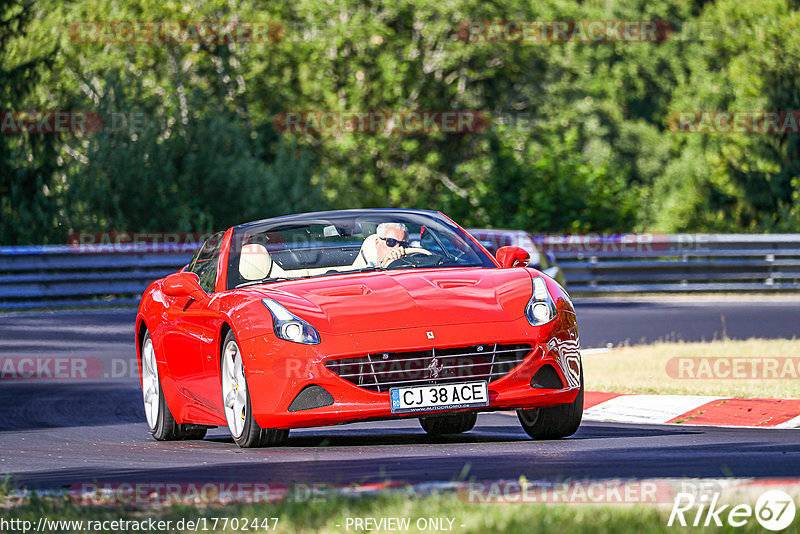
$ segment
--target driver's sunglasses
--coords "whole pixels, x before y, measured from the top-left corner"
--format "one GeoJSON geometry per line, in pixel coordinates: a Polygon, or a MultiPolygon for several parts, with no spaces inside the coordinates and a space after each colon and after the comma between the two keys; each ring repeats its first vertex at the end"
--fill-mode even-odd
{"type": "Polygon", "coordinates": [[[409,244],[408,241],[404,241],[391,238],[385,238],[381,237],[378,239],[384,240],[387,246],[391,248],[395,247],[399,245],[404,248],[408,248],[409,244]]]}

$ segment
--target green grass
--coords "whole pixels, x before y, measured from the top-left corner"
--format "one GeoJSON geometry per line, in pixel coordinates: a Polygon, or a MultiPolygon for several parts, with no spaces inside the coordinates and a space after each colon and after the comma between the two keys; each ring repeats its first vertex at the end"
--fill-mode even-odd
{"type": "MultiPolygon", "coordinates": [[[[668,372],[668,362],[677,358],[685,359],[726,357],[731,358],[796,358],[800,353],[800,340],[768,340],[764,339],[726,340],[699,343],[677,342],[663,342],[614,349],[610,352],[585,355],[583,360],[586,388],[590,391],[604,391],[620,393],[710,395],[748,398],[800,398],[800,380],[787,374],[780,378],[745,379],[703,374],[701,378],[676,377],[668,372]]],[[[692,368],[699,370],[699,365],[692,368]]]]}
{"type": "Polygon", "coordinates": [[[4,499],[15,489],[11,479],[10,475],[6,474],[0,481],[0,499],[4,499]]]}
{"type": "MultiPolygon", "coordinates": [[[[0,510],[0,518],[29,520],[35,524],[42,516],[50,519],[96,521],[123,519],[142,519],[171,520],[173,527],[161,532],[185,532],[174,527],[178,520],[205,518],[209,528],[213,517],[242,518],[278,518],[276,532],[295,533],[337,533],[360,532],[346,526],[347,518],[409,518],[412,526],[407,532],[417,532],[416,521],[420,518],[454,518],[452,533],[499,534],[561,534],[672,533],[676,531],[749,533],[763,531],[754,519],[742,528],[695,528],[667,527],[668,509],[642,506],[631,507],[586,504],[574,505],[514,504],[476,504],[463,502],[451,493],[412,499],[405,495],[394,494],[373,497],[351,498],[340,497],[309,502],[284,502],[276,504],[234,505],[223,507],[198,507],[174,505],[170,507],[79,506],[66,498],[32,498],[21,504],[0,510]]],[[[50,532],[81,532],[76,529],[55,529],[50,532]]],[[[238,532],[230,528],[224,529],[220,526],[213,532],[238,532]]],[[[387,530],[376,529],[371,532],[383,532],[387,530]]],[[[134,531],[122,529],[116,532],[134,531]]]]}

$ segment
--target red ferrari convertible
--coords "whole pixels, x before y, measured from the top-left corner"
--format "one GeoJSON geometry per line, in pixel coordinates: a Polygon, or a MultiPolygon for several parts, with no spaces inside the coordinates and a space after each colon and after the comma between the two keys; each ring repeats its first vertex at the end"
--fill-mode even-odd
{"type": "Polygon", "coordinates": [[[454,434],[472,430],[478,411],[516,410],[523,429],[534,439],[553,439],[572,435],[582,422],[583,382],[576,317],[569,296],[557,282],[526,265],[529,253],[517,247],[501,247],[494,258],[467,232],[442,213],[412,210],[346,210],[286,216],[239,225],[209,237],[186,267],[149,285],[142,298],[136,320],[136,344],[147,425],[157,440],[202,439],[208,428],[226,425],[239,447],[281,445],[287,440],[290,429],[361,421],[415,417],[428,434],[454,434]]]}

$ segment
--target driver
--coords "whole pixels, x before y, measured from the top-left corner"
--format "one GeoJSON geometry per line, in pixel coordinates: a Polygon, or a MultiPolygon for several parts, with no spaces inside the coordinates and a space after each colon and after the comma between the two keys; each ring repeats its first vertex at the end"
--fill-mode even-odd
{"type": "Polygon", "coordinates": [[[405,248],[409,247],[408,238],[408,230],[405,224],[392,222],[379,224],[376,230],[377,238],[376,244],[377,256],[377,266],[384,268],[394,261],[407,254],[405,248]]]}

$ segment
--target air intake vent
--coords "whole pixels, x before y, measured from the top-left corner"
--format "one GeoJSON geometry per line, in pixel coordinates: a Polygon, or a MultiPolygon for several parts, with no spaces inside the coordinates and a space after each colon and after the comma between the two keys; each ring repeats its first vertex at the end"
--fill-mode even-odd
{"type": "Polygon", "coordinates": [[[323,388],[317,385],[309,385],[304,388],[297,396],[291,404],[288,410],[289,412],[300,411],[332,405],[334,400],[331,394],[323,388]]]}
{"type": "Polygon", "coordinates": [[[445,383],[477,379],[491,382],[505,376],[531,352],[532,348],[530,344],[485,344],[443,349],[433,349],[417,351],[377,353],[330,360],[325,363],[326,367],[343,379],[368,390],[379,392],[385,392],[394,387],[445,383]]]}
{"type": "Polygon", "coordinates": [[[550,364],[545,364],[535,374],[530,383],[531,387],[535,388],[550,389],[562,389],[564,386],[556,370],[550,364]]]}

